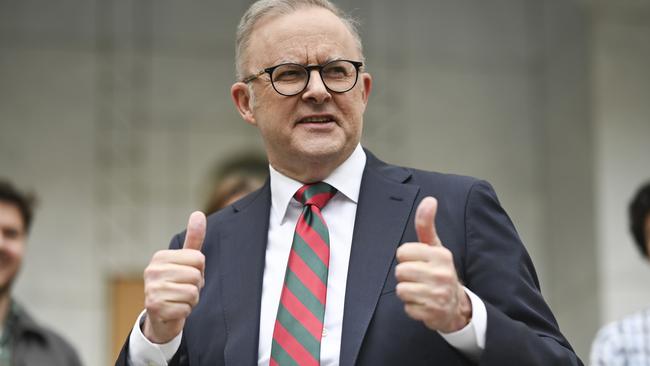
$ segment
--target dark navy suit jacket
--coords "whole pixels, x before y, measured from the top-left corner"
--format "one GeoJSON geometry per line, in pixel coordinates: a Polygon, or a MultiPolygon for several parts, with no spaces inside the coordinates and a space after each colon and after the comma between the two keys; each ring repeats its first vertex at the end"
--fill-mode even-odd
{"type": "MultiPolygon", "coordinates": [[[[438,198],[436,226],[441,241],[452,252],[460,280],[484,301],[487,311],[486,344],[479,365],[502,366],[522,366],[583,365],[559,330],[552,313],[540,294],[538,280],[530,258],[520,240],[510,219],[500,205],[491,186],[486,182],[467,177],[420,171],[385,164],[366,151],[367,161],[362,180],[353,237],[345,299],[340,365],[404,365],[470,365],[474,364],[452,347],[434,331],[407,316],[395,292],[396,280],[394,274],[396,249],[401,243],[417,241],[413,219],[418,204],[426,195],[438,198]]],[[[226,365],[230,366],[257,365],[257,356],[262,284],[271,200],[269,181],[264,187],[209,218],[203,250],[206,257],[205,284],[199,302],[187,320],[180,348],[170,365],[209,366],[226,365]]],[[[184,232],[172,239],[171,248],[182,248],[184,232]]],[[[115,365],[126,365],[127,341],[115,365]]]]}

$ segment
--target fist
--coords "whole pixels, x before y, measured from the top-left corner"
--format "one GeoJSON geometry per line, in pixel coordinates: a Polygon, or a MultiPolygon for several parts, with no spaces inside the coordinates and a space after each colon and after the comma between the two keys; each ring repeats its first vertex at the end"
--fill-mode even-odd
{"type": "Polygon", "coordinates": [[[146,316],[143,333],[151,342],[159,344],[168,342],[180,333],[184,326],[185,320],[199,300],[199,293],[204,284],[205,256],[200,252],[204,240],[206,228],[206,218],[203,213],[198,211],[191,214],[189,219],[183,248],[179,250],[162,250],[155,253],[144,272],[145,302],[146,316]]]}
{"type": "Polygon", "coordinates": [[[430,329],[448,333],[459,330],[468,324],[471,318],[471,303],[458,279],[452,253],[443,246],[437,234],[434,221],[437,209],[437,200],[432,197],[426,197],[418,206],[415,217],[415,227],[419,242],[405,243],[399,247],[396,254],[398,262],[395,272],[398,283],[396,287],[396,294],[404,303],[405,312],[413,319],[421,321],[430,329]]]}

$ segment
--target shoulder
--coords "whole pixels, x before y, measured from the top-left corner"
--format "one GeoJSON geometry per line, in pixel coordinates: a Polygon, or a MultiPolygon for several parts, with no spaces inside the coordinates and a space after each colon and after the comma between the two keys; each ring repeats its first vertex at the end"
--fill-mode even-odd
{"type": "Polygon", "coordinates": [[[54,365],[60,364],[71,365],[81,365],[77,353],[71,344],[59,334],[51,329],[37,322],[28,314],[24,308],[18,307],[16,311],[15,319],[18,330],[17,348],[17,352],[25,352],[31,358],[46,357],[52,361],[54,365]]]}
{"type": "Polygon", "coordinates": [[[597,339],[610,339],[616,337],[621,337],[629,335],[637,336],[644,328],[644,324],[647,324],[650,320],[650,308],[646,308],[646,309],[630,314],[619,320],[610,323],[601,328],[598,333],[597,339]]]}
{"type": "Polygon", "coordinates": [[[625,360],[630,356],[643,352],[643,349],[636,349],[639,345],[639,341],[647,340],[650,335],[646,326],[650,320],[650,308],[631,314],[619,320],[610,323],[602,327],[598,332],[592,345],[591,354],[592,364],[599,364],[603,362],[611,363],[625,360]]]}
{"type": "Polygon", "coordinates": [[[488,185],[490,184],[481,179],[475,177],[450,173],[446,173],[409,168],[413,174],[413,178],[411,182],[426,186],[436,187],[439,189],[443,189],[454,192],[455,191],[465,193],[473,189],[478,185],[484,184],[488,185]]]}
{"type": "Polygon", "coordinates": [[[50,329],[46,328],[42,328],[48,340],[48,346],[50,350],[54,353],[59,354],[63,358],[70,362],[69,365],[76,365],[80,364],[78,356],[76,351],[72,345],[64,338],[58,333],[50,329]]]}
{"type": "Polygon", "coordinates": [[[470,176],[433,171],[429,171],[415,168],[390,164],[379,159],[366,149],[367,161],[367,170],[376,172],[381,175],[390,179],[400,181],[405,184],[417,185],[422,191],[422,193],[429,195],[437,195],[452,196],[458,198],[463,197],[467,198],[473,190],[493,192],[493,188],[489,183],[482,179],[470,176]]]}

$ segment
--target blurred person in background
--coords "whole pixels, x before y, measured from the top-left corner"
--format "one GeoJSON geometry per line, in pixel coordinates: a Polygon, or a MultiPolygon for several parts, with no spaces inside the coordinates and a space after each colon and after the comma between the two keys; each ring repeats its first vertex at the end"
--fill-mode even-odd
{"type": "Polygon", "coordinates": [[[209,215],[235,202],[246,195],[260,188],[268,177],[269,172],[268,163],[264,156],[258,153],[251,152],[249,153],[243,153],[232,156],[216,166],[210,177],[209,192],[204,210],[205,214],[209,215]]]}
{"type": "Polygon", "coordinates": [[[27,238],[32,222],[34,204],[35,200],[33,195],[25,194],[16,189],[11,183],[0,179],[0,366],[74,366],[81,365],[80,359],[72,346],[59,335],[37,323],[11,296],[12,287],[21,267],[25,251],[27,238]]]}
{"type": "MultiPolygon", "coordinates": [[[[592,345],[591,354],[591,366],[598,366],[645,366],[650,365],[650,306],[622,319],[607,325],[600,329],[592,345]]],[[[649,260],[650,246],[650,182],[640,187],[629,206],[629,218],[630,230],[637,248],[645,260],[649,260]]]]}

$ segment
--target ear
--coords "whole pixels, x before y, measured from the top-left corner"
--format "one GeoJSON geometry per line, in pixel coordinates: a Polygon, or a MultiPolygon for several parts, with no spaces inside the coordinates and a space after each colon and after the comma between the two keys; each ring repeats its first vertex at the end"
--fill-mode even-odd
{"type": "Polygon", "coordinates": [[[248,85],[242,82],[237,82],[231,86],[231,96],[236,108],[243,119],[250,124],[257,125],[253,114],[252,107],[250,90],[248,85]]]}
{"type": "Polygon", "coordinates": [[[367,105],[372,88],[372,76],[368,73],[364,72],[360,74],[361,79],[361,83],[363,87],[362,90],[362,98],[364,102],[365,105],[367,105]]]}

